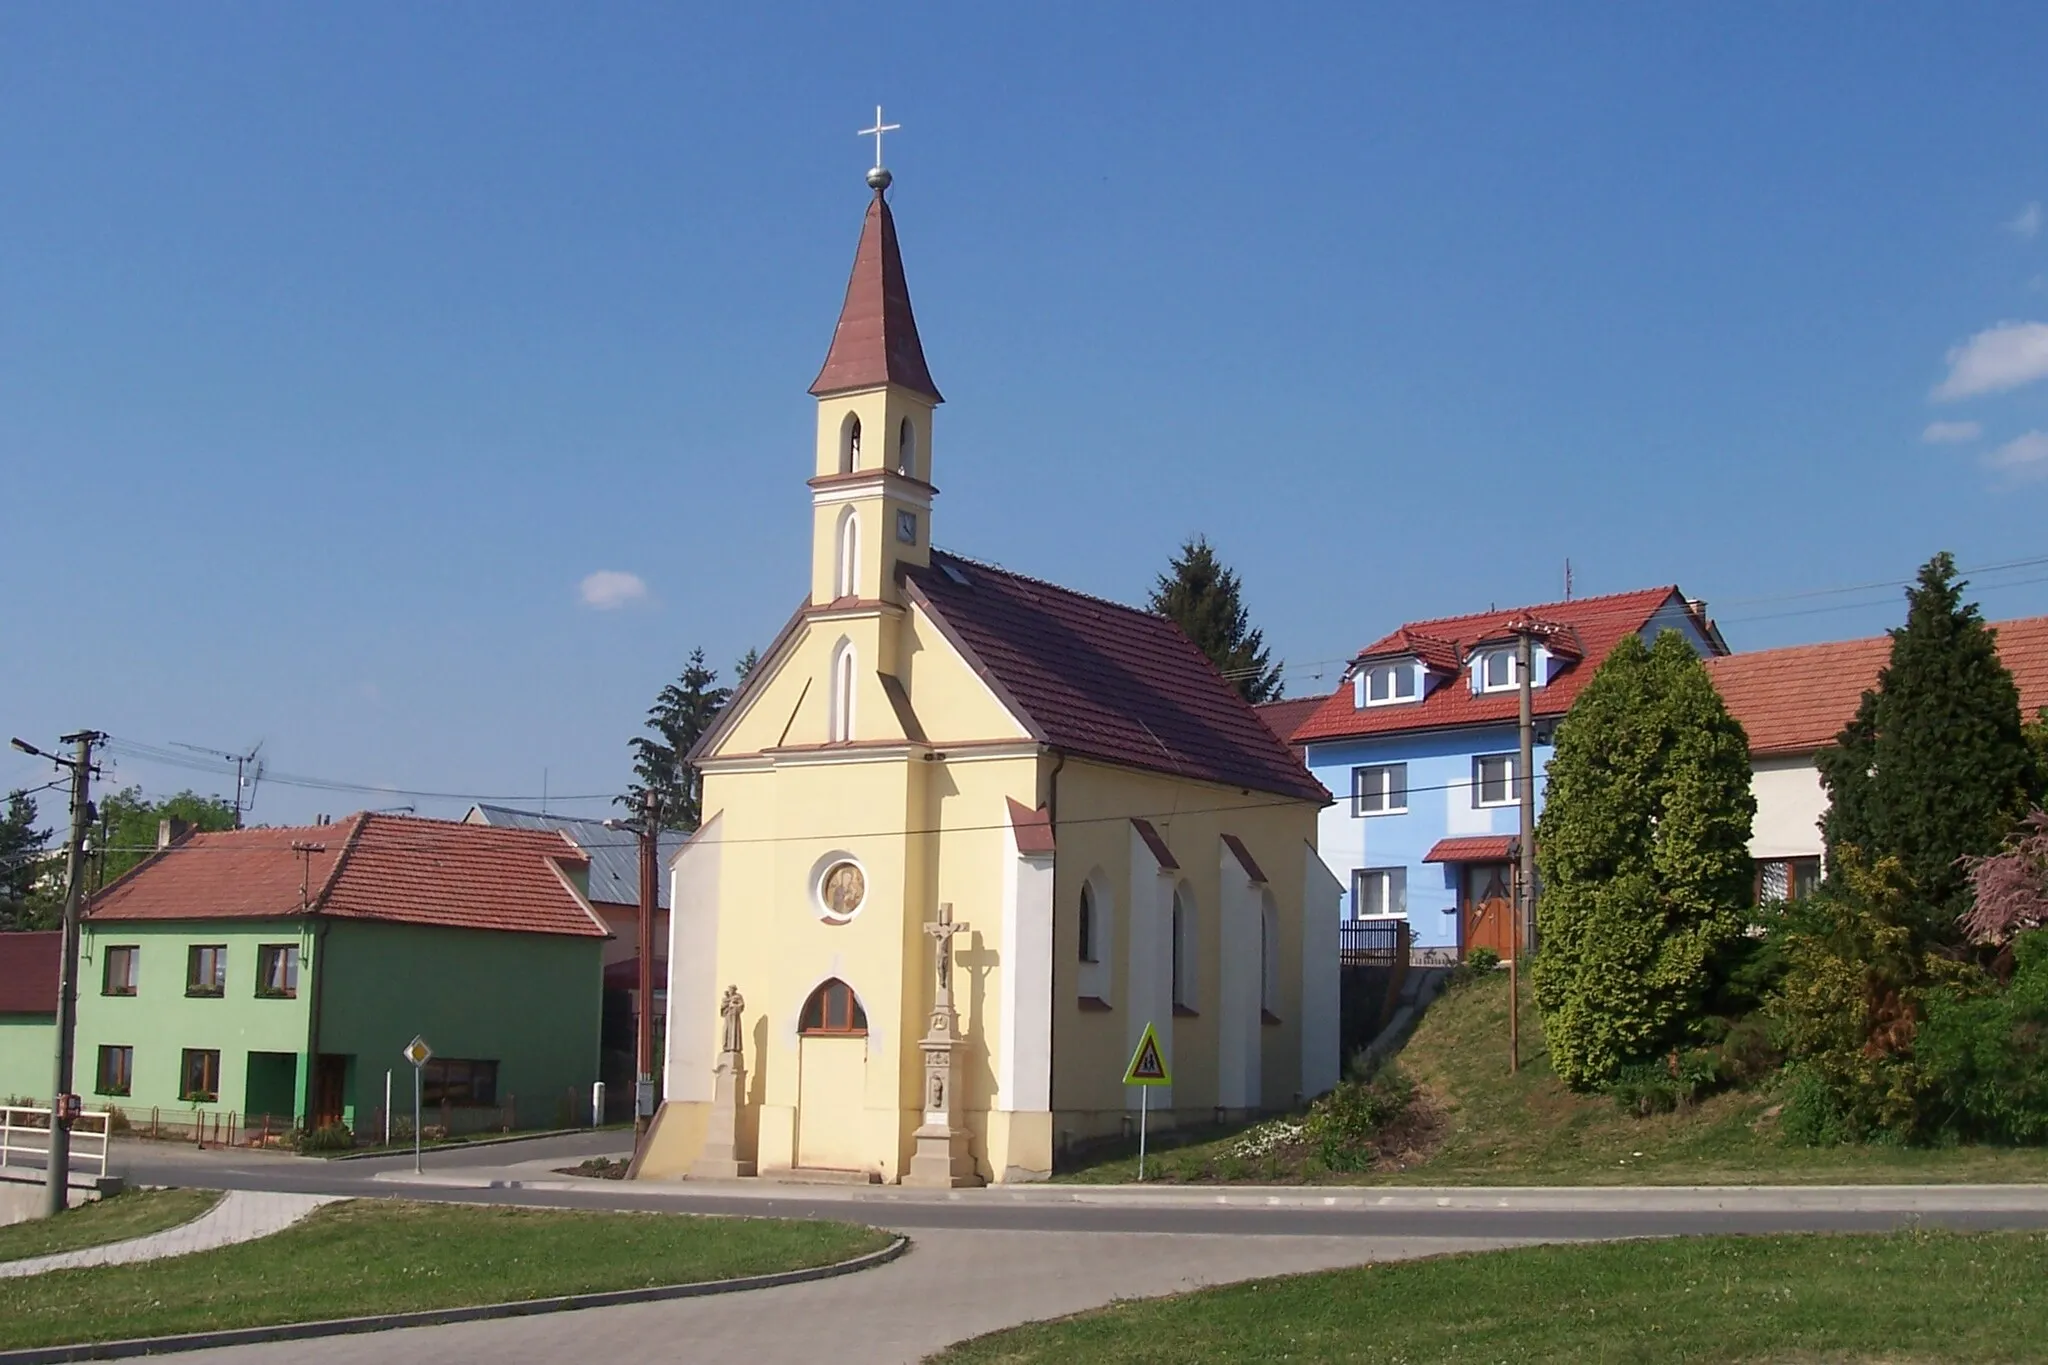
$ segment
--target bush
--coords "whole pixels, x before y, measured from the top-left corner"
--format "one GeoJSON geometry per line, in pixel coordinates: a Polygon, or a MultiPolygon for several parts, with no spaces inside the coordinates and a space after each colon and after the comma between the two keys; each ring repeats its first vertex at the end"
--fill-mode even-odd
{"type": "Polygon", "coordinates": [[[1495,971],[1500,965],[1502,960],[1498,952],[1485,946],[1472,949],[1465,957],[1464,965],[1468,966],[1475,975],[1495,971]]]}
{"type": "Polygon", "coordinates": [[[2034,1144],[2048,1140],[2048,931],[2036,930],[2020,934],[2014,945],[2015,973],[2004,990],[1987,994],[1951,987],[1931,996],[1917,1040],[1916,1057],[1935,1096],[1937,1119],[1946,1136],[2005,1143],[2034,1144]]]}
{"type": "Polygon", "coordinates": [[[293,1143],[295,1150],[301,1153],[344,1151],[352,1150],[354,1146],[354,1135],[346,1125],[330,1124],[311,1130],[300,1130],[294,1134],[293,1143]]]}
{"type": "Polygon", "coordinates": [[[1386,1129],[1406,1114],[1414,1098],[1414,1085],[1398,1067],[1386,1066],[1368,1082],[1345,1082],[1313,1104],[1303,1127],[1303,1135],[1327,1167],[1341,1172],[1369,1168],[1379,1155],[1378,1142],[1386,1129]]]}
{"type": "Polygon", "coordinates": [[[1709,1049],[1696,1049],[1684,1052],[1675,1052],[1661,1061],[1624,1065],[1605,1089],[1623,1109],[1645,1117],[1657,1113],[1666,1113],[1688,1106],[1723,1087],[1723,1075],[1719,1053],[1709,1049]]]}

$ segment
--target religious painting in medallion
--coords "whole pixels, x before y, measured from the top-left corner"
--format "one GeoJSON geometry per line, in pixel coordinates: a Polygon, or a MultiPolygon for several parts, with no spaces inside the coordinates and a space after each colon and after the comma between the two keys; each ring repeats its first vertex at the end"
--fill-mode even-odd
{"type": "Polygon", "coordinates": [[[837,919],[850,919],[859,909],[865,897],[865,879],[862,871],[855,863],[842,861],[829,868],[820,883],[820,895],[827,913],[837,919]]]}

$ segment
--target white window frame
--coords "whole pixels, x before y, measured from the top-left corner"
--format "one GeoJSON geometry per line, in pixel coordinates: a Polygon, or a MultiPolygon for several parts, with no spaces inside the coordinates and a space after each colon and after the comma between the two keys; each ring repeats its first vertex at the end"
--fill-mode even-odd
{"type": "Polygon", "coordinates": [[[836,598],[857,597],[859,588],[860,546],[860,524],[856,509],[848,507],[842,511],[838,526],[834,592],[836,598]]]}
{"type": "Polygon", "coordinates": [[[1518,770],[1520,758],[1518,751],[1474,755],[1472,762],[1472,786],[1473,804],[1475,808],[1496,808],[1515,805],[1519,803],[1518,770]],[[1503,764],[1505,797],[1499,799],[1486,799],[1485,794],[1485,765],[1491,762],[1503,764]]]}
{"type": "Polygon", "coordinates": [[[1412,704],[1421,699],[1415,661],[1405,659],[1389,663],[1369,665],[1359,671],[1354,684],[1354,703],[1356,708],[1393,705],[1412,704]],[[1376,685],[1385,681],[1385,696],[1375,696],[1376,685]]]}
{"type": "Polygon", "coordinates": [[[1393,763],[1358,765],[1352,768],[1352,816],[1357,818],[1408,813],[1407,763],[1393,763]],[[1369,783],[1375,775],[1383,779],[1378,790],[1374,790],[1369,783]],[[1384,803],[1377,807],[1367,804],[1372,797],[1384,803]],[[1388,776],[1398,777],[1398,782],[1388,776]]]}
{"type": "Polygon", "coordinates": [[[1353,920],[1406,916],[1406,866],[1355,869],[1352,874],[1351,907],[1353,920]],[[1374,884],[1378,886],[1378,901],[1376,909],[1368,900],[1367,887],[1374,884]]]}
{"type": "Polygon", "coordinates": [[[1474,657],[1471,665],[1474,689],[1478,694],[1518,690],[1520,683],[1520,666],[1517,646],[1487,648],[1478,652],[1474,657]],[[1497,681],[1490,675],[1496,664],[1502,665],[1506,681],[1497,681]]]}
{"type": "Polygon", "coordinates": [[[829,742],[849,742],[855,737],[855,687],[857,676],[857,654],[851,641],[841,640],[832,661],[828,738],[829,742]]]}

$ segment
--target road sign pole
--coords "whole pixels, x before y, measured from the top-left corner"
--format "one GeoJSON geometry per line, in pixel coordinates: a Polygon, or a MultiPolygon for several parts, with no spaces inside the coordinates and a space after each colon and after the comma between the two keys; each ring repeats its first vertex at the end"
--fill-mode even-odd
{"type": "Polygon", "coordinates": [[[1147,1122],[1149,1099],[1149,1086],[1141,1087],[1141,1110],[1139,1156],[1138,1161],[1138,1182],[1143,1183],[1145,1176],[1147,1122]]]}
{"type": "Polygon", "coordinates": [[[423,1066],[415,1065],[415,1114],[414,1129],[415,1151],[415,1174],[421,1173],[421,1105],[423,1066]]]}

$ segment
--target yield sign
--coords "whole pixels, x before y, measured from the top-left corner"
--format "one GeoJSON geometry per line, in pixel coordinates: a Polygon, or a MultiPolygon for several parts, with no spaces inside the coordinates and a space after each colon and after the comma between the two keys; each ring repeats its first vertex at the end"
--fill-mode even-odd
{"type": "Polygon", "coordinates": [[[1123,1084],[1149,1087],[1170,1085],[1171,1081],[1156,1034],[1149,1021],[1123,1078],[1123,1084]]]}
{"type": "Polygon", "coordinates": [[[416,1036],[402,1051],[403,1058],[416,1067],[423,1067],[433,1054],[431,1049],[422,1036],[416,1036]]]}

